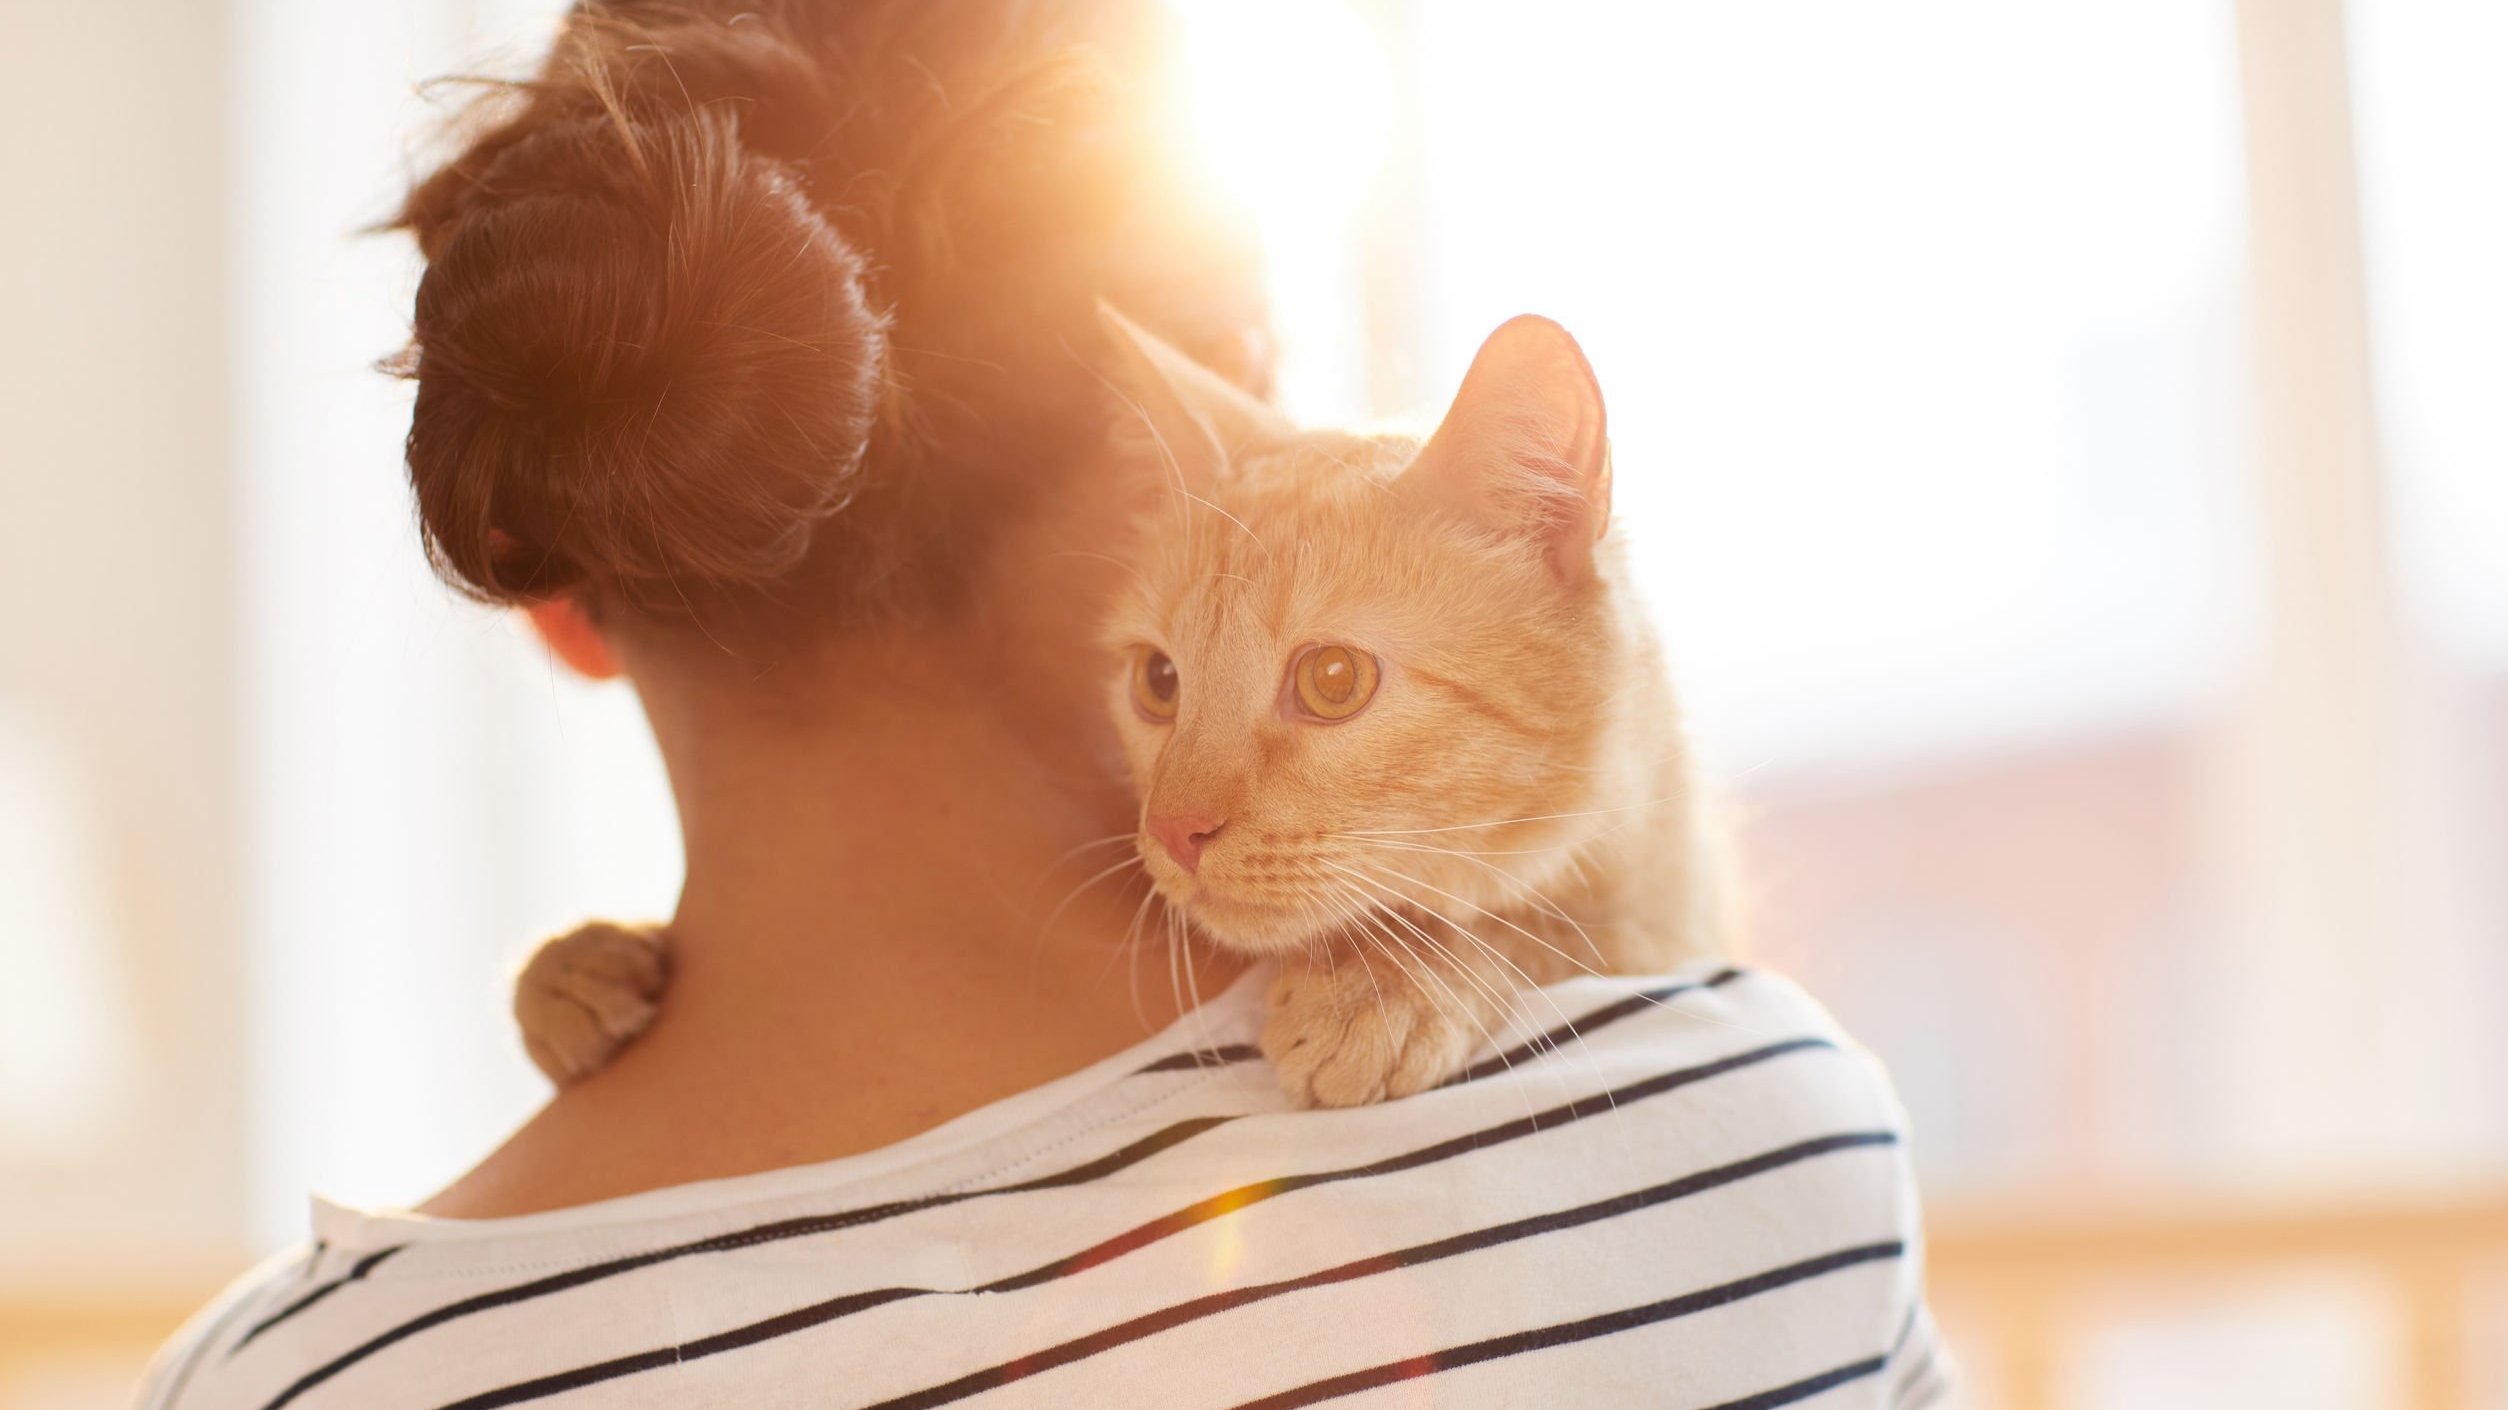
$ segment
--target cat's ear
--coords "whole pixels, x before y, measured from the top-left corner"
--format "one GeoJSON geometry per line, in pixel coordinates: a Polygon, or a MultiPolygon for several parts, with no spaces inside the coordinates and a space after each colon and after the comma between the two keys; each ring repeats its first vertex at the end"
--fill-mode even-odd
{"type": "Polygon", "coordinates": [[[1258,446],[1283,441],[1295,433],[1294,425],[1278,412],[1136,324],[1101,300],[1098,305],[1099,321],[1113,355],[1108,374],[1123,403],[1117,410],[1117,434],[1129,443],[1144,444],[1151,456],[1188,485],[1206,485],[1218,476],[1231,457],[1258,446]]]}
{"type": "Polygon", "coordinates": [[[1594,546],[1609,525],[1611,470],[1604,405],[1597,379],[1574,338],[1561,325],[1540,316],[1521,315],[1492,332],[1477,354],[1451,407],[1401,483],[1406,489],[1431,497],[1491,531],[1534,538],[1563,579],[1577,580],[1592,573],[1594,546]]]}

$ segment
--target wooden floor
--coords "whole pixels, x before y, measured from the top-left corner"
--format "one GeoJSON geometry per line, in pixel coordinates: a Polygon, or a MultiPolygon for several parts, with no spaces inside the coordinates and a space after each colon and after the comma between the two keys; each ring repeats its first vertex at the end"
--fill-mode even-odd
{"type": "Polygon", "coordinates": [[[2508,1402],[2508,1385],[2498,1384],[2508,1349],[2491,1344],[2508,1324],[2495,1300],[2508,1282],[2508,1193],[2413,1203],[2265,1209],[2184,1202],[2081,1201],[2068,1206],[2035,1201],[2026,1210],[1944,1209],[1931,1218],[1929,1283],[1938,1308],[1975,1350],[1977,1404],[2001,1410],[2072,1410],[2069,1362],[2101,1319],[2119,1306],[2158,1305],[2191,1290],[2267,1289],[2279,1278],[2335,1274],[2373,1291],[2400,1381],[2375,1403],[2382,1410],[2485,1410],[2508,1402]]]}
{"type": "Polygon", "coordinates": [[[73,1300],[38,1300],[22,1293],[0,1298],[0,1410],[124,1410],[150,1355],[217,1289],[207,1286],[113,1299],[86,1293],[73,1300]]]}

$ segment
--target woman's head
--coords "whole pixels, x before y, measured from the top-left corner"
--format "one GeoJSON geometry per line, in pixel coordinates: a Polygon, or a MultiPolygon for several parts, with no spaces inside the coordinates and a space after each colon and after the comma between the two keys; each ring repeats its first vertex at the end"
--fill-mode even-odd
{"type": "Polygon", "coordinates": [[[1249,248],[1208,206],[1180,198],[1160,98],[1157,0],[750,0],[733,5],[579,4],[538,79],[490,95],[459,154],[412,193],[403,215],[427,258],[405,369],[419,385],[407,456],[429,552],[450,582],[494,602],[576,597],[601,612],[785,641],[955,610],[986,593],[991,556],[1061,504],[1102,444],[1111,401],[1099,390],[1096,301],[1117,302],[1192,352],[1258,386],[1264,375],[1260,290],[1249,248]]]}

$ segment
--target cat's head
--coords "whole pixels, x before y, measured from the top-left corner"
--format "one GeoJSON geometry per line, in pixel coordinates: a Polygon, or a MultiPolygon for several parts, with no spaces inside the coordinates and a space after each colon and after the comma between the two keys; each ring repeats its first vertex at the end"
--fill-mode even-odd
{"type": "Polygon", "coordinates": [[[1521,908],[1595,831],[1610,714],[1631,646],[1605,581],[1610,468],[1600,389],[1575,341],[1555,323],[1527,316],[1505,324],[1485,342],[1446,417],[1428,440],[1304,431],[1111,314],[1133,434],[1158,483],[1131,554],[1132,579],[1108,625],[1108,696],[1141,801],[1137,850],[1161,894],[1212,939],[1253,954],[1271,953],[1334,936],[1399,898],[1463,919],[1478,909],[1521,908]]]}

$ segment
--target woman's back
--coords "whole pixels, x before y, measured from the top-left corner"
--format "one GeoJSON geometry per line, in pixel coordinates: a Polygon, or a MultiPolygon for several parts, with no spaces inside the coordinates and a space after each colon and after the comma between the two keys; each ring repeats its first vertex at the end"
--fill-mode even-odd
{"type": "Polygon", "coordinates": [[[1917,1217],[1897,1106],[1877,1068],[1800,992],[1764,973],[1700,969],[1664,980],[1584,979],[1532,994],[1523,1027],[1455,1084],[1395,1103],[1338,1112],[1291,1111],[1252,1045],[1261,1010],[1254,979],[1126,1053],[902,1144],[847,1159],[502,1221],[438,1221],[317,1207],[315,1242],[246,1277],[167,1351],[139,1404],[153,1410],[516,1405],[816,1407],[978,1405],[1236,1407],[1353,1403],[1458,1406],[1898,1406],[1931,1403],[1941,1386],[1919,1290],[1917,1217]]]}

